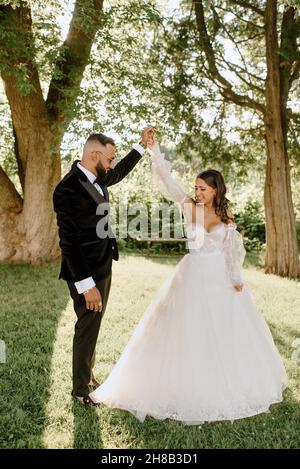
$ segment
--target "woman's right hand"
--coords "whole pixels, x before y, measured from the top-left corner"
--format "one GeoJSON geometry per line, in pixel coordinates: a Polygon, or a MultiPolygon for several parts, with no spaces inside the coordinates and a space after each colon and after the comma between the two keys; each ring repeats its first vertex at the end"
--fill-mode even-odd
{"type": "Polygon", "coordinates": [[[237,284],[235,284],[233,285],[235,290],[238,292],[241,292],[243,287],[243,284],[241,283],[237,284]]]}

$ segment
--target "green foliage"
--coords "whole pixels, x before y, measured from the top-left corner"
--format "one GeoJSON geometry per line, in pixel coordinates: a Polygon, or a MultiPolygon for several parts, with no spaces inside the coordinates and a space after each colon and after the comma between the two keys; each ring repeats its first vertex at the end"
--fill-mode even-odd
{"type": "MultiPolygon", "coordinates": [[[[81,144],[91,131],[101,131],[116,135],[126,145],[136,140],[142,129],[148,122],[156,126],[159,137],[173,142],[184,169],[188,163],[191,169],[189,184],[192,188],[192,179],[200,168],[213,167],[222,171],[228,183],[246,182],[250,170],[264,171],[265,152],[260,118],[223,101],[216,86],[209,80],[205,57],[200,47],[194,12],[189,1],[181,2],[179,10],[166,17],[160,4],[155,1],[126,0],[104,3],[104,8],[97,18],[86,18],[90,15],[88,7],[78,20],[88,33],[92,21],[99,21],[99,29],[96,35],[79,93],[74,106],[64,111],[72,118],[62,145],[63,166],[74,157],[75,152],[80,152],[81,144]]],[[[4,73],[13,73],[18,81],[20,94],[34,93],[26,60],[37,68],[45,98],[52,78],[60,78],[59,69],[55,66],[63,40],[58,20],[61,15],[71,21],[71,7],[70,2],[40,0],[30,3],[32,16],[32,36],[23,27],[7,28],[10,18],[5,16],[5,21],[0,27],[1,53],[0,67],[4,73]],[[14,61],[20,47],[25,60],[16,66],[14,61]]],[[[229,48],[235,49],[235,54],[240,55],[232,40],[240,40],[239,50],[253,75],[250,82],[259,88],[265,78],[265,66],[262,60],[263,33],[253,21],[255,15],[239,6],[232,7],[231,2],[204,2],[210,32],[218,62],[222,62],[229,48]]],[[[1,161],[10,175],[17,175],[17,166],[13,154],[13,137],[8,105],[3,101],[3,117],[0,121],[1,161]]],[[[294,169],[292,173],[295,181],[299,178],[299,122],[293,117],[289,137],[289,148],[294,169]]],[[[234,84],[235,90],[241,93],[248,92],[247,84],[240,77],[234,84]]],[[[297,88],[291,90],[291,105],[296,102],[297,88]]],[[[134,183],[129,191],[133,198],[138,196],[134,183]]],[[[299,191],[295,183],[296,206],[299,191]]],[[[143,186],[143,197],[150,197],[143,186]]],[[[1,2],[16,6],[19,2],[1,2]]],[[[258,88],[253,95],[259,97],[260,93],[258,88]]],[[[263,7],[260,1],[257,6],[263,7]]]]}
{"type": "MultiPolygon", "coordinates": [[[[229,167],[233,164],[238,166],[240,174],[246,174],[251,168],[260,166],[263,170],[265,157],[265,147],[262,116],[258,111],[233,104],[221,90],[218,79],[213,80],[208,65],[201,36],[196,27],[195,13],[190,2],[182,1],[179,13],[164,20],[164,30],[158,31],[152,53],[154,69],[161,66],[162,84],[163,93],[157,95],[169,115],[168,120],[174,133],[179,136],[179,146],[181,155],[188,157],[192,149],[203,153],[218,164],[218,159],[224,155],[229,167]],[[234,150],[235,144],[240,149],[234,150]],[[208,147],[204,141],[209,140],[208,147]]],[[[228,87],[241,96],[250,96],[259,103],[264,103],[264,86],[266,74],[265,44],[263,16],[258,15],[248,7],[221,1],[203,1],[207,29],[219,71],[228,81],[228,87]]],[[[293,41],[294,49],[288,52],[283,42],[280,53],[286,56],[286,60],[296,67],[300,52],[299,41],[293,41]]],[[[299,148],[299,126],[296,122],[288,135],[289,145],[299,148]]],[[[289,105],[293,111],[297,111],[296,103],[299,99],[299,87],[295,83],[290,91],[289,105]]],[[[284,2],[278,2],[278,28],[281,24],[284,2]]],[[[258,1],[253,4],[263,11],[266,3],[258,1]]],[[[293,162],[299,166],[300,158],[294,158],[293,162]]],[[[300,29],[296,29],[293,33],[297,38],[300,29]]],[[[290,3],[295,6],[296,1],[290,3]]],[[[295,114],[292,119],[297,119],[295,114]]]]}
{"type": "Polygon", "coordinates": [[[284,4],[299,10],[300,12],[300,7],[299,0],[284,0],[284,4]]]}
{"type": "Polygon", "coordinates": [[[249,200],[246,204],[243,210],[235,212],[235,218],[234,220],[237,225],[237,229],[242,233],[245,247],[248,252],[254,252],[252,251],[260,252],[265,244],[265,225],[263,213],[263,209],[260,203],[256,201],[249,200]]]}
{"type": "MultiPolygon", "coordinates": [[[[241,179],[238,172],[234,172],[234,164],[226,176],[223,170],[228,188],[228,192],[232,201],[230,206],[234,214],[238,229],[242,233],[247,252],[259,253],[263,250],[265,242],[265,229],[264,214],[261,196],[263,189],[262,183],[255,172],[248,175],[248,180],[244,175],[241,179]]],[[[147,208],[149,219],[149,234],[151,233],[150,228],[151,210],[163,201],[173,207],[173,203],[164,199],[157,187],[151,173],[151,158],[146,154],[128,177],[119,184],[110,188],[112,206],[116,208],[116,221],[120,220],[118,209],[121,203],[130,205],[131,204],[143,203],[147,208]]],[[[194,196],[194,179],[199,172],[206,167],[204,158],[202,164],[194,160],[186,162],[176,156],[175,149],[169,146],[162,146],[162,150],[172,165],[174,176],[189,195],[194,196]]],[[[151,253],[172,254],[186,252],[185,243],[171,244],[165,243],[154,243],[151,248],[151,253]]],[[[146,250],[147,244],[143,244],[129,237],[121,241],[120,248],[126,250],[137,250],[142,248],[146,250]]],[[[226,168],[226,163],[220,159],[220,166],[213,164],[214,168],[222,171],[222,168],[226,168]]],[[[171,227],[170,233],[172,238],[174,231],[174,218],[170,217],[171,227]]],[[[127,220],[128,224],[133,217],[128,216],[127,220]]]]}
{"type": "MultiPolygon", "coordinates": [[[[170,208],[174,208],[173,203],[165,199],[158,190],[153,179],[151,169],[151,158],[146,154],[139,163],[131,174],[119,184],[110,189],[112,205],[116,210],[116,220],[119,221],[119,207],[123,204],[130,207],[136,204],[142,203],[148,214],[148,234],[151,235],[151,217],[154,221],[157,207],[162,202],[170,206],[170,208]]],[[[174,160],[174,171],[175,175],[181,174],[180,179],[187,188],[189,187],[188,181],[192,181],[193,175],[192,170],[188,170],[187,165],[181,160],[174,160]]],[[[178,245],[162,243],[155,243],[152,248],[153,252],[167,252],[176,253],[185,251],[184,244],[182,246],[178,245]]],[[[120,248],[126,250],[137,250],[147,248],[147,243],[142,243],[131,237],[128,237],[120,242],[120,248]]],[[[174,237],[174,221],[178,220],[171,211],[170,219],[170,223],[163,226],[170,226],[170,236],[174,237]]],[[[140,213],[136,211],[136,215],[127,215],[127,224],[140,213]]],[[[159,230],[160,237],[162,233],[162,225],[160,222],[159,230]]]]}
{"type": "Polygon", "coordinates": [[[159,86],[152,72],[148,59],[154,32],[161,22],[161,16],[154,2],[144,1],[130,1],[108,7],[103,12],[100,28],[96,36],[91,53],[89,64],[85,71],[84,79],[81,85],[81,91],[76,102],[73,119],[68,130],[68,146],[77,144],[79,136],[85,137],[88,132],[98,130],[122,135],[124,141],[128,142],[149,122],[154,123],[153,118],[159,110],[159,104],[154,98],[159,86]]]}
{"type": "Polygon", "coordinates": [[[16,178],[18,174],[18,170],[17,163],[14,152],[14,148],[13,129],[8,105],[5,101],[4,95],[4,91],[2,91],[0,85],[0,107],[1,111],[0,128],[0,163],[6,173],[12,178],[16,178]]]}

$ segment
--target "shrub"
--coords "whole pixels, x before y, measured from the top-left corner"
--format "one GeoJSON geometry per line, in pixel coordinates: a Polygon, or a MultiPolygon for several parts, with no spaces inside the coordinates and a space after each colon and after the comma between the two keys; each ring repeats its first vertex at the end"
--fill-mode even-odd
{"type": "Polygon", "coordinates": [[[265,243],[265,225],[263,213],[263,209],[261,205],[258,201],[254,201],[250,200],[245,205],[242,211],[238,212],[239,211],[235,212],[235,222],[237,225],[238,232],[239,230],[243,236],[245,248],[248,252],[254,251],[259,252],[261,251],[265,243]]]}

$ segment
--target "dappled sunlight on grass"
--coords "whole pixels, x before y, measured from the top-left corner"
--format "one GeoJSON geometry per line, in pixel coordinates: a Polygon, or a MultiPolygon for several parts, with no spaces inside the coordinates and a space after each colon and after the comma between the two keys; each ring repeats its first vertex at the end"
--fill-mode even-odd
{"type": "Polygon", "coordinates": [[[51,377],[50,372],[54,341],[57,333],[57,326],[60,319],[61,311],[64,311],[69,300],[68,292],[64,283],[57,280],[58,272],[58,264],[48,264],[36,267],[24,265],[8,265],[0,263],[0,337],[5,341],[7,349],[7,363],[0,365],[0,392],[1,398],[0,417],[0,447],[9,448],[38,448],[43,447],[42,435],[48,418],[46,414],[45,407],[49,397],[49,390],[51,377]]]}
{"type": "Polygon", "coordinates": [[[62,312],[58,325],[56,335],[53,346],[53,350],[50,369],[50,376],[49,397],[46,407],[47,424],[44,430],[43,441],[45,448],[65,448],[72,447],[73,443],[73,433],[74,419],[72,409],[71,386],[72,344],[71,340],[74,324],[74,314],[71,299],[67,305],[66,309],[62,312]]]}
{"type": "Polygon", "coordinates": [[[49,398],[47,402],[45,413],[47,418],[43,436],[43,446],[47,448],[97,448],[102,447],[100,432],[100,424],[99,419],[94,408],[86,408],[80,403],[76,401],[71,397],[72,383],[72,341],[74,326],[76,318],[73,308],[72,300],[70,300],[65,310],[63,311],[58,324],[56,336],[54,341],[50,372],[50,377],[49,398]]]}
{"type": "MultiPolygon", "coordinates": [[[[3,300],[0,309],[1,334],[8,346],[8,361],[6,365],[0,365],[2,405],[0,427],[0,446],[5,447],[91,448],[294,448],[300,446],[299,422],[300,418],[300,365],[291,360],[293,339],[300,337],[299,282],[264,274],[260,268],[248,267],[245,271],[245,277],[258,307],[269,324],[276,344],[284,360],[289,379],[289,386],[284,395],[284,402],[271,406],[271,412],[233,422],[216,422],[190,428],[181,423],[168,420],[160,421],[148,417],[143,424],[127,412],[102,406],[94,408],[85,408],[71,397],[71,367],[73,330],[76,318],[65,284],[57,280],[57,265],[36,268],[23,266],[16,267],[0,265],[2,272],[0,286],[3,300]],[[11,284],[17,280],[19,287],[17,293],[11,296],[11,284]]],[[[95,371],[95,377],[101,381],[106,378],[122,351],[144,311],[166,279],[170,276],[180,258],[164,259],[123,254],[120,261],[113,264],[113,277],[111,294],[98,341],[95,371]]]]}

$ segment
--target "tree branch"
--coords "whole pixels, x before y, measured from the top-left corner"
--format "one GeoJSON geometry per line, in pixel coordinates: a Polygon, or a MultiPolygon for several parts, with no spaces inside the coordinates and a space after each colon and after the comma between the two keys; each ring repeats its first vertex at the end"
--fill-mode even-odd
{"type": "Polygon", "coordinates": [[[255,79],[263,84],[265,83],[265,79],[255,74],[250,72],[239,65],[235,63],[229,62],[225,62],[227,63],[231,65],[231,66],[235,68],[235,70],[239,70],[240,73],[244,73],[255,79]]]}
{"type": "Polygon", "coordinates": [[[20,153],[18,151],[18,141],[21,137],[24,128],[35,128],[37,117],[40,121],[44,119],[48,120],[48,115],[41,88],[38,71],[34,61],[32,52],[34,43],[32,29],[32,21],[30,8],[25,5],[21,2],[20,6],[16,8],[5,6],[0,6],[0,25],[1,31],[5,38],[5,41],[0,41],[0,62],[1,76],[4,82],[5,90],[8,100],[11,112],[14,130],[16,157],[18,161],[20,180],[23,187],[27,155],[27,151],[20,153]]]}
{"type": "Polygon", "coordinates": [[[60,49],[59,54],[52,79],[49,88],[47,100],[47,106],[52,117],[58,123],[65,129],[71,120],[70,110],[72,109],[80,90],[80,86],[85,68],[87,64],[95,35],[100,25],[99,17],[103,7],[103,0],[76,0],[75,6],[67,37],[60,49]]]}
{"type": "Polygon", "coordinates": [[[250,37],[248,37],[245,39],[243,39],[236,41],[236,44],[241,44],[246,42],[246,43],[250,41],[259,37],[264,37],[264,32],[260,32],[262,33],[258,33],[250,37]]]}
{"type": "MultiPolygon", "coordinates": [[[[223,60],[223,61],[231,71],[235,73],[240,80],[248,86],[251,90],[255,90],[262,94],[264,94],[264,89],[259,87],[260,86],[255,85],[251,82],[249,82],[243,77],[241,73],[240,73],[236,70],[236,66],[230,62],[229,62],[224,59],[223,60]]],[[[248,73],[246,70],[245,73],[248,73]]]]}
{"type": "MultiPolygon", "coordinates": [[[[21,3],[20,7],[14,8],[7,6],[0,7],[0,26],[6,36],[6,41],[1,41],[0,46],[0,51],[1,75],[5,84],[12,91],[7,96],[11,104],[12,94],[20,94],[20,86],[24,86],[21,92],[22,97],[27,98],[26,106],[19,110],[21,116],[30,118],[31,113],[25,111],[30,101],[33,109],[40,108],[44,102],[38,72],[37,68],[32,57],[32,50],[34,42],[32,31],[32,21],[30,8],[21,3]],[[22,112],[26,112],[25,116],[22,112]],[[11,72],[14,72],[13,77],[11,72]]],[[[16,110],[12,105],[11,108],[12,112],[16,110]]]]}
{"type": "Polygon", "coordinates": [[[266,129],[265,128],[264,124],[262,124],[255,127],[244,128],[238,127],[234,127],[234,129],[235,131],[243,134],[244,133],[246,134],[251,133],[262,132],[266,129]]]}
{"type": "Polygon", "coordinates": [[[231,13],[232,14],[241,21],[254,28],[257,28],[263,31],[264,31],[264,26],[260,24],[256,23],[253,23],[253,21],[247,20],[239,15],[238,15],[236,11],[232,11],[231,9],[226,9],[220,5],[218,5],[218,8],[223,11],[227,13],[231,13]]]}
{"type": "Polygon", "coordinates": [[[193,0],[196,16],[196,21],[201,47],[205,54],[208,65],[209,78],[218,86],[221,94],[226,101],[235,103],[240,106],[245,106],[260,112],[264,114],[265,110],[264,105],[244,95],[241,95],[235,92],[232,85],[219,71],[217,67],[214,51],[212,47],[206,25],[203,5],[202,1],[197,0],[193,0]]]}
{"type": "Polygon", "coordinates": [[[242,6],[246,8],[251,10],[261,16],[264,17],[264,11],[257,7],[253,5],[249,2],[245,0],[231,0],[231,4],[232,3],[236,5],[242,6]]]}
{"type": "Polygon", "coordinates": [[[294,63],[294,68],[291,75],[289,82],[289,88],[290,90],[295,80],[297,80],[300,76],[300,61],[295,64],[294,63]]]}
{"type": "Polygon", "coordinates": [[[247,84],[250,89],[255,89],[262,93],[262,90],[251,82],[251,76],[247,69],[247,65],[245,61],[244,55],[241,51],[234,38],[228,29],[221,20],[215,8],[212,5],[212,10],[217,18],[219,23],[224,30],[228,37],[234,45],[236,49],[237,50],[241,61],[244,67],[244,71],[248,76],[249,81],[248,81],[237,72],[234,67],[224,60],[224,62],[228,65],[231,70],[235,72],[238,77],[246,84],[247,84]]]}

